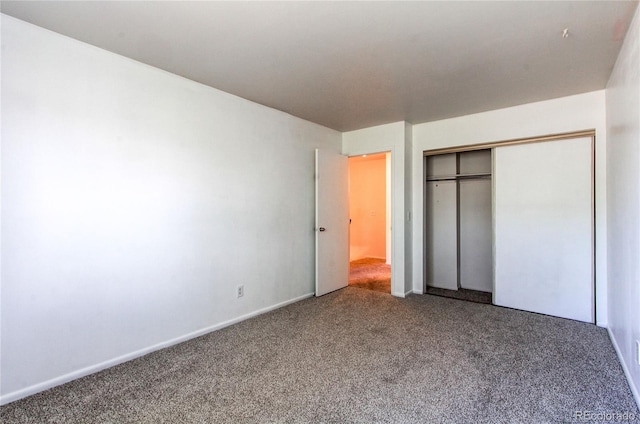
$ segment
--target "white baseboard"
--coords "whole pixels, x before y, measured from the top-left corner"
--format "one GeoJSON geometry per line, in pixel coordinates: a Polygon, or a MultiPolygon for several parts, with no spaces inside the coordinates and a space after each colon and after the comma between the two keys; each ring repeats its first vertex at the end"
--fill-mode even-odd
{"type": "Polygon", "coordinates": [[[403,298],[407,295],[403,292],[396,292],[392,290],[391,295],[395,297],[403,298]]]}
{"type": "Polygon", "coordinates": [[[410,290],[403,293],[402,292],[398,293],[390,293],[393,295],[397,297],[405,298],[411,294],[425,294],[421,292],[423,291],[422,290],[418,290],[412,289],[414,290],[410,290]]]}
{"type": "Polygon", "coordinates": [[[613,334],[609,328],[607,328],[607,332],[615,350],[619,360],[633,396],[640,410],[640,394],[631,377],[630,372],[624,359],[618,344],[613,334]]]}
{"type": "Polygon", "coordinates": [[[173,339],[150,346],[79,370],[39,383],[17,391],[6,394],[0,397],[0,405],[4,405],[68,382],[100,371],[140,357],[155,351],[163,349],[189,340],[226,327],[248,319],[314,296],[314,293],[309,293],[304,295],[279,303],[249,313],[184,335],[173,339]]]}

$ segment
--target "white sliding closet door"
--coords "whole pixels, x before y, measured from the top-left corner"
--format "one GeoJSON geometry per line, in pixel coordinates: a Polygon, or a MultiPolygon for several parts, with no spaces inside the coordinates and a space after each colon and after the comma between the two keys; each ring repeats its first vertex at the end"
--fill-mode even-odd
{"type": "Polygon", "coordinates": [[[503,306],[588,322],[594,322],[593,253],[593,215],[592,138],[581,138],[498,147],[494,149],[494,261],[495,271],[494,304],[503,306]]]}
{"type": "Polygon", "coordinates": [[[458,290],[457,256],[457,230],[456,207],[457,188],[456,181],[447,181],[427,182],[425,197],[426,203],[425,218],[425,237],[426,261],[425,274],[427,286],[453,290],[458,290]]]}
{"type": "Polygon", "coordinates": [[[460,261],[459,274],[460,288],[487,292],[492,292],[493,281],[492,258],[492,229],[491,190],[492,185],[490,179],[471,179],[459,181],[459,251],[460,261]]]}

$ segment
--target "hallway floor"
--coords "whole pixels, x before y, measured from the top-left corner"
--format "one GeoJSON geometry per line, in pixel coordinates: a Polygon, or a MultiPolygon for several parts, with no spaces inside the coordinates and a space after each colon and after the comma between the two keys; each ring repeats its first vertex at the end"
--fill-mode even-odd
{"type": "Polygon", "coordinates": [[[349,286],[359,288],[371,290],[380,292],[391,293],[391,266],[385,263],[385,259],[371,258],[364,258],[356,260],[350,262],[349,286]]]}

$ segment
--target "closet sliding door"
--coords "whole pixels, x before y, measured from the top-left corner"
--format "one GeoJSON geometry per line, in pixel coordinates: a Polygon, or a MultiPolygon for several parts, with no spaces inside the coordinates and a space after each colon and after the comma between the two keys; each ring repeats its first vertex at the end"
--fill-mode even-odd
{"type": "Polygon", "coordinates": [[[503,306],[588,322],[594,322],[593,227],[593,210],[592,137],[578,138],[499,147],[494,148],[494,304],[503,306]]]}
{"type": "Polygon", "coordinates": [[[492,163],[490,150],[479,150],[459,153],[459,170],[460,174],[474,177],[459,179],[458,184],[458,208],[459,234],[458,238],[459,262],[459,282],[460,288],[486,292],[493,292],[492,247],[492,188],[491,175],[492,163]]]}
{"type": "Polygon", "coordinates": [[[493,283],[492,265],[491,176],[491,151],[486,149],[428,156],[426,162],[425,208],[425,286],[456,291],[460,289],[491,292],[493,283]]]}
{"type": "Polygon", "coordinates": [[[427,178],[440,175],[454,178],[449,180],[427,181],[425,188],[425,238],[426,260],[425,274],[427,286],[453,290],[458,290],[457,255],[457,221],[456,217],[457,199],[457,186],[455,176],[457,167],[455,154],[445,154],[431,157],[427,159],[427,178]]]}
{"type": "Polygon", "coordinates": [[[459,188],[459,274],[460,288],[486,292],[492,292],[493,279],[492,268],[492,240],[491,179],[471,179],[459,181],[459,188]]]}

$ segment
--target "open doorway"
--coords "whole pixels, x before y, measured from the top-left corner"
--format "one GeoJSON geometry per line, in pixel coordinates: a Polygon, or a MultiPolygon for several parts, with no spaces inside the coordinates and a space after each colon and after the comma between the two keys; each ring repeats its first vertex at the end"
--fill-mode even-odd
{"type": "Polygon", "coordinates": [[[349,157],[349,204],[350,214],[349,255],[350,262],[349,285],[354,287],[389,293],[391,293],[391,231],[390,153],[380,153],[353,157],[349,157]]]}

